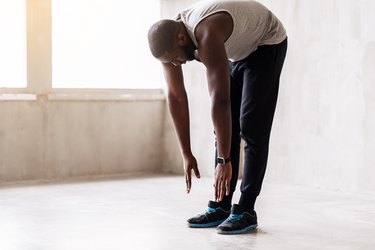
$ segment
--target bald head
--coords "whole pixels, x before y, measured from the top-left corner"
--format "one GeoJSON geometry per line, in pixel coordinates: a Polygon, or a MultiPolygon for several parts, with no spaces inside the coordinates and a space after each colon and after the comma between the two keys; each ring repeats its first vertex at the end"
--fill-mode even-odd
{"type": "Polygon", "coordinates": [[[148,39],[149,45],[151,52],[155,58],[160,58],[165,52],[170,51],[173,47],[175,43],[179,31],[179,27],[178,22],[168,19],[164,19],[157,22],[150,27],[148,34],[148,39]]]}

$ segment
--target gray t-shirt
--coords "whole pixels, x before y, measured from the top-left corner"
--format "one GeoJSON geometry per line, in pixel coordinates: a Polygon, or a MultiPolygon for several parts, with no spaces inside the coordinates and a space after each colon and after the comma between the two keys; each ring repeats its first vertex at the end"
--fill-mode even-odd
{"type": "Polygon", "coordinates": [[[196,46],[198,46],[194,33],[196,26],[205,18],[215,13],[222,12],[226,12],[231,15],[234,25],[232,33],[225,43],[226,52],[229,59],[232,62],[241,60],[247,57],[251,53],[256,50],[259,45],[268,45],[277,44],[283,41],[287,37],[286,32],[281,22],[273,13],[260,3],[250,0],[212,0],[210,1],[201,1],[194,4],[182,11],[174,20],[181,20],[185,25],[189,34],[196,46]]]}

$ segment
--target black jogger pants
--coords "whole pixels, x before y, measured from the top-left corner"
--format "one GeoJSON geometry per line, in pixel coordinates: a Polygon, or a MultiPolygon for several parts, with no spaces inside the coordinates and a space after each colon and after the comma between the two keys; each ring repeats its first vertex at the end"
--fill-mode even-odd
{"type": "Polygon", "coordinates": [[[267,164],[270,134],[278,95],[279,81],[287,49],[287,38],[279,44],[273,45],[263,45],[259,47],[245,59],[235,62],[230,62],[231,86],[232,135],[231,150],[232,167],[231,192],[229,196],[226,196],[222,202],[222,206],[228,209],[231,205],[233,193],[237,183],[239,168],[240,142],[242,137],[245,143],[244,150],[244,168],[241,186],[241,194],[239,205],[243,206],[246,210],[253,210],[256,199],[260,192],[267,164]]]}

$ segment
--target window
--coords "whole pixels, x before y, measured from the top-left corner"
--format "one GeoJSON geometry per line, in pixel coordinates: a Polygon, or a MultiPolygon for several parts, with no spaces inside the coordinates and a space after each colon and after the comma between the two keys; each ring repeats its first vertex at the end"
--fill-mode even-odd
{"type": "Polygon", "coordinates": [[[160,18],[160,0],[136,1],[112,0],[52,0],[52,87],[57,88],[161,88],[161,72],[160,63],[152,57],[148,47],[147,32],[151,24],[160,18]]]}
{"type": "Polygon", "coordinates": [[[26,0],[0,0],[0,32],[1,36],[0,43],[0,87],[17,88],[26,87],[27,78],[26,73],[26,0]]]}

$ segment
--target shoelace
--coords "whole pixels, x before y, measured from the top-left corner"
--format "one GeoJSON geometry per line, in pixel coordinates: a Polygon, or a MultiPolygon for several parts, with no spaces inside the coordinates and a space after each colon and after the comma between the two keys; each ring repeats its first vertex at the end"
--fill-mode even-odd
{"type": "Polygon", "coordinates": [[[199,215],[203,216],[201,215],[206,216],[208,214],[210,214],[215,213],[217,209],[215,208],[208,207],[207,211],[204,212],[200,214],[199,215]]]}
{"type": "Polygon", "coordinates": [[[243,218],[243,215],[241,214],[230,214],[230,215],[227,220],[229,222],[234,222],[239,220],[243,218]]]}
{"type": "Polygon", "coordinates": [[[208,207],[207,212],[206,213],[210,214],[216,212],[216,208],[214,208],[208,207]]]}

